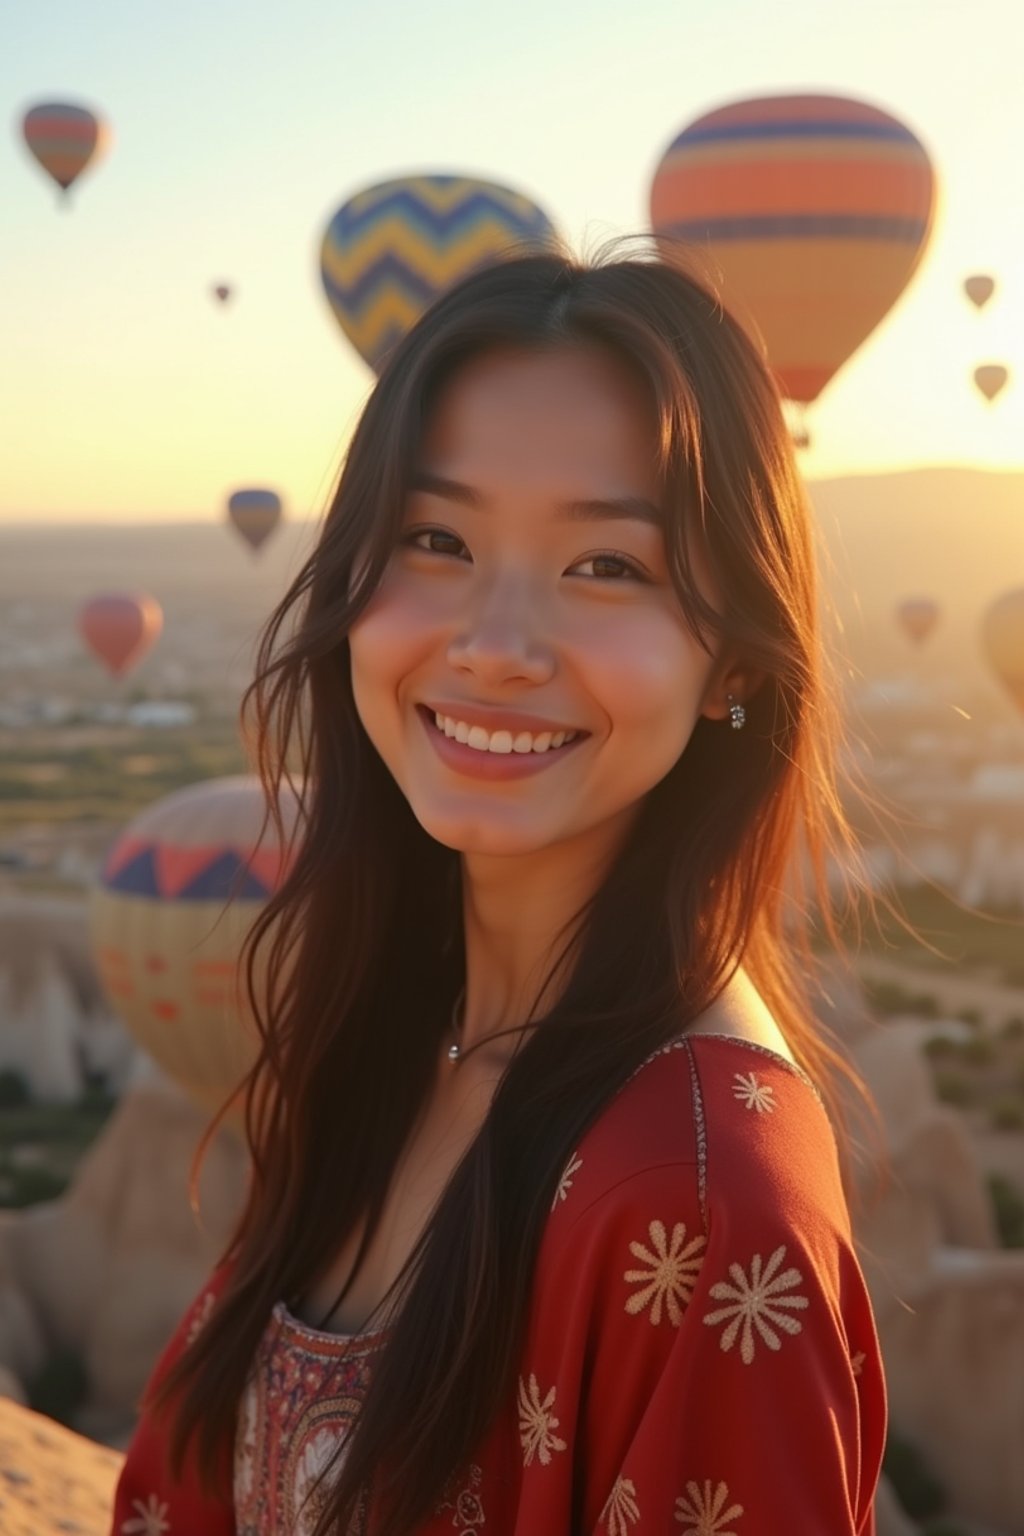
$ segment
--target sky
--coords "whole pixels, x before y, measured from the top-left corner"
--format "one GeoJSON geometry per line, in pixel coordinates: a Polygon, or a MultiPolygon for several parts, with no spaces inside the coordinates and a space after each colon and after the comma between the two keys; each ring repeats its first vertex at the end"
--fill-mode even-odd
{"type": "Polygon", "coordinates": [[[295,519],[322,514],[373,377],[334,321],[319,280],[319,240],[334,210],[361,186],[410,171],[457,171],[510,184],[538,202],[581,255],[609,235],[647,230],[649,180],[665,147],[692,118],[736,97],[797,91],[850,93],[896,114],[922,139],[938,169],[939,205],[929,250],[903,296],[811,408],[812,448],[801,457],[809,479],[941,464],[1024,471],[1024,125],[1018,0],[775,0],[520,0],[498,7],[485,0],[288,0],[176,0],[172,6],[128,0],[53,0],[9,9],[0,27],[0,95],[10,128],[0,146],[0,425],[0,522],[219,519],[235,486],[273,486],[295,519]],[[113,150],[72,188],[70,210],[20,141],[21,115],[34,101],[68,98],[103,112],[113,126],[113,150]],[[990,406],[971,383],[975,366],[1003,360],[1012,380],[990,406]],[[982,312],[962,297],[962,279],[973,270],[994,272],[1001,286],[982,312]],[[235,282],[238,300],[223,308],[208,297],[211,283],[235,282]]]}

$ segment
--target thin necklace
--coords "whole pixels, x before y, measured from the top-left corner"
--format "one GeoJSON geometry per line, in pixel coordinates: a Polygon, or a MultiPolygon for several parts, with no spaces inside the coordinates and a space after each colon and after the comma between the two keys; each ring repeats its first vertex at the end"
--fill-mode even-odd
{"type": "Polygon", "coordinates": [[[450,1024],[454,1043],[448,1048],[448,1059],[455,1064],[459,1061],[462,1053],[456,1021],[465,993],[465,986],[464,984],[455,1001],[451,1017],[450,1024]]]}

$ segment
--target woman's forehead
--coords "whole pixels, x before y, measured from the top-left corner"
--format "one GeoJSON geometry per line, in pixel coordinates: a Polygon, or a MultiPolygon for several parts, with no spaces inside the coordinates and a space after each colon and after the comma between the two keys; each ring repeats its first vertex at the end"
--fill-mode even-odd
{"type": "Polygon", "coordinates": [[[654,447],[656,439],[652,405],[642,384],[623,363],[596,347],[577,346],[539,351],[492,351],[467,361],[441,388],[428,418],[420,446],[420,459],[425,466],[466,478],[472,474],[531,479],[546,474],[561,479],[567,476],[601,487],[611,481],[624,482],[618,490],[650,495],[657,487],[654,447]]]}

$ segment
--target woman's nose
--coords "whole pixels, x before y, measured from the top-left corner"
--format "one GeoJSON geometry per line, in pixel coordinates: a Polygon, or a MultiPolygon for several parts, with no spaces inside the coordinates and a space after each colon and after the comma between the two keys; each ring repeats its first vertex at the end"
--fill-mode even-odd
{"type": "Polygon", "coordinates": [[[505,579],[496,581],[475,595],[447,650],[452,666],[466,668],[495,681],[507,676],[522,676],[537,681],[545,681],[555,669],[549,622],[545,621],[539,604],[523,580],[505,579]]]}

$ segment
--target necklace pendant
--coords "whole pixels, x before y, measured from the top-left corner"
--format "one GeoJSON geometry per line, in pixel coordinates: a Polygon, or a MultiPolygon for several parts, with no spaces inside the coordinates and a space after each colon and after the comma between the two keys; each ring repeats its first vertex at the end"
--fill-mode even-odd
{"type": "Polygon", "coordinates": [[[458,1043],[453,1043],[448,1050],[448,1059],[453,1062],[459,1061],[460,1053],[460,1047],[458,1043]]]}

